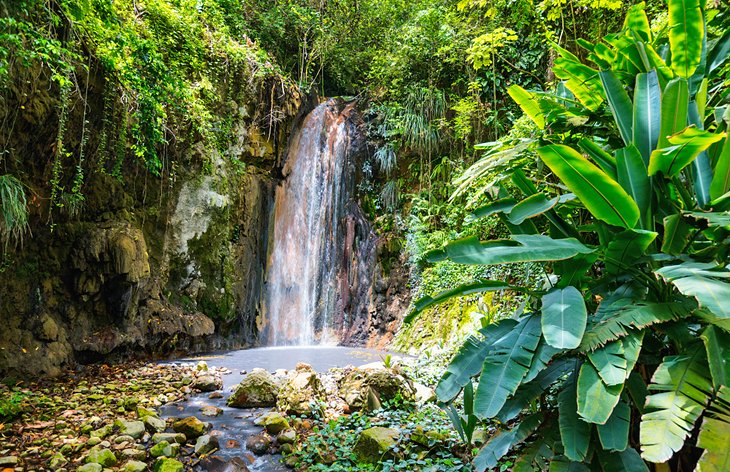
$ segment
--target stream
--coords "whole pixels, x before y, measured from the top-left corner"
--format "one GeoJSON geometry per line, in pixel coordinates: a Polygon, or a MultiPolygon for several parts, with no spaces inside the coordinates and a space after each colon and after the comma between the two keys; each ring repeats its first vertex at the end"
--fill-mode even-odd
{"type": "Polygon", "coordinates": [[[330,346],[303,346],[301,347],[266,347],[225,352],[179,359],[174,362],[195,364],[203,359],[211,367],[219,367],[229,369],[231,373],[223,376],[223,398],[209,399],[210,393],[202,393],[191,396],[186,402],[165,404],[160,409],[160,414],[163,418],[195,416],[207,423],[211,423],[211,431],[219,431],[220,450],[213,454],[226,461],[238,457],[243,458],[251,472],[274,472],[288,470],[280,461],[281,455],[254,456],[245,446],[247,438],[264,430],[252,422],[270,408],[244,409],[226,407],[226,399],[244,376],[255,368],[262,368],[271,372],[281,369],[292,370],[300,361],[309,364],[318,372],[324,372],[333,367],[358,366],[382,360],[389,353],[371,349],[330,346]],[[206,406],[214,406],[224,410],[221,415],[214,417],[201,416],[201,409],[206,406]]]}

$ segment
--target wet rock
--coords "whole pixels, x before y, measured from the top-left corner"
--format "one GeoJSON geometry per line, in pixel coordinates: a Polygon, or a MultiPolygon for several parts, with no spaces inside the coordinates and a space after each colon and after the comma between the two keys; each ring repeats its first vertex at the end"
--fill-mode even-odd
{"type": "Polygon", "coordinates": [[[207,362],[203,361],[199,361],[196,365],[195,370],[199,372],[207,372],[209,369],[207,362]]]}
{"type": "Polygon", "coordinates": [[[252,452],[257,455],[262,455],[266,453],[271,443],[271,439],[267,435],[263,434],[260,434],[249,437],[246,442],[246,448],[252,452]]]}
{"type": "Polygon", "coordinates": [[[295,443],[297,437],[295,429],[287,429],[282,431],[277,437],[277,442],[281,444],[291,444],[295,443]]]}
{"type": "Polygon", "coordinates": [[[271,375],[262,369],[255,369],[251,373],[246,376],[237,387],[233,394],[227,399],[227,405],[232,407],[243,408],[271,407],[276,404],[279,388],[271,375]]]}
{"type": "Polygon", "coordinates": [[[147,470],[147,464],[143,462],[139,461],[131,460],[126,463],[121,467],[120,472],[143,472],[147,470]]]}
{"type": "Polygon", "coordinates": [[[383,460],[383,458],[391,458],[395,456],[390,449],[396,444],[400,435],[398,430],[382,427],[372,427],[361,432],[354,447],[354,451],[359,461],[367,463],[375,464],[383,460]]]}
{"type": "Polygon", "coordinates": [[[153,472],[184,472],[184,467],[182,463],[177,460],[168,458],[161,458],[154,464],[153,472]]]}
{"type": "Polygon", "coordinates": [[[263,416],[257,424],[264,426],[267,432],[271,434],[275,435],[284,430],[289,428],[290,426],[286,418],[280,414],[276,412],[272,412],[263,416]]]}
{"type": "Polygon", "coordinates": [[[196,417],[190,416],[174,422],[173,427],[174,431],[184,434],[187,438],[192,439],[204,434],[206,430],[206,425],[196,417]]]}
{"type": "Polygon", "coordinates": [[[182,433],[157,433],[152,436],[151,441],[155,444],[165,441],[171,443],[176,442],[174,443],[184,444],[187,439],[186,435],[182,433]]]}
{"type": "Polygon", "coordinates": [[[297,365],[296,370],[289,372],[289,377],[282,387],[278,397],[277,404],[278,409],[292,415],[311,415],[313,403],[324,399],[324,394],[320,380],[314,370],[309,365],[301,363],[297,365]]]}
{"type": "Polygon", "coordinates": [[[217,437],[208,435],[203,435],[198,438],[195,445],[195,453],[199,455],[209,454],[211,452],[219,448],[219,445],[217,437]]]}
{"type": "Polygon", "coordinates": [[[201,375],[194,380],[191,386],[193,388],[201,391],[202,392],[209,392],[221,389],[223,384],[222,379],[216,377],[212,375],[201,375]]]}
{"type": "Polygon", "coordinates": [[[223,411],[222,409],[211,405],[200,407],[201,415],[209,417],[215,417],[220,415],[224,412],[223,411]]]}
{"type": "Polygon", "coordinates": [[[221,392],[217,392],[217,391],[212,393],[207,397],[210,399],[218,399],[223,398],[223,394],[221,392]]]}
{"type": "Polygon", "coordinates": [[[119,420],[115,422],[115,425],[119,427],[120,434],[130,436],[134,439],[140,439],[144,435],[145,431],[145,424],[141,421],[129,421],[119,420]]]}
{"type": "Polygon", "coordinates": [[[158,417],[154,416],[146,416],[143,420],[145,427],[149,432],[154,433],[162,432],[166,429],[167,425],[166,421],[158,417]]]}
{"type": "Polygon", "coordinates": [[[234,458],[228,461],[219,456],[212,456],[201,459],[201,464],[207,472],[249,472],[249,469],[243,459],[239,457],[234,458]]]}
{"type": "Polygon", "coordinates": [[[97,446],[90,450],[86,458],[86,463],[94,463],[99,464],[105,467],[111,467],[117,464],[117,458],[111,450],[97,446]]]}
{"type": "Polygon", "coordinates": [[[94,463],[89,463],[76,468],[77,472],[100,472],[104,469],[103,468],[100,464],[94,463]]]}
{"type": "Polygon", "coordinates": [[[405,377],[388,369],[375,369],[365,370],[355,369],[340,381],[340,395],[347,404],[349,411],[372,411],[381,407],[382,403],[399,397],[406,401],[415,401],[415,390],[405,377]]]}

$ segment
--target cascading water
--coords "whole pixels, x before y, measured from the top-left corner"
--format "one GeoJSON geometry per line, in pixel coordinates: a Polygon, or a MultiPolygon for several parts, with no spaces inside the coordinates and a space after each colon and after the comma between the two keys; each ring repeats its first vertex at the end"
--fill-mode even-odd
{"type": "MultiPolygon", "coordinates": [[[[352,201],[354,182],[354,167],[351,156],[356,138],[356,127],[350,118],[354,104],[350,104],[341,109],[338,101],[330,100],[314,109],[305,119],[301,127],[292,139],[284,167],[285,180],[276,190],[274,208],[274,220],[272,248],[268,262],[262,324],[260,332],[262,343],[273,346],[325,344],[336,342],[347,325],[343,312],[350,306],[349,257],[352,252],[353,208],[358,208],[352,201]]],[[[374,244],[366,244],[371,250],[374,244]]]]}

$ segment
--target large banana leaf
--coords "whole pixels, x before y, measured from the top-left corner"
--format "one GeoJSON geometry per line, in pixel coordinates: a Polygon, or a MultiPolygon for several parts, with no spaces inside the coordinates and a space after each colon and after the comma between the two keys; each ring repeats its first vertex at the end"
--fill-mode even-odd
{"type": "Polygon", "coordinates": [[[473,211],[470,216],[471,219],[476,219],[492,215],[493,214],[503,212],[509,212],[517,203],[515,199],[510,197],[500,199],[478,208],[473,211]]]}
{"type": "Polygon", "coordinates": [[[564,448],[565,455],[571,460],[581,462],[585,460],[587,456],[590,442],[591,430],[591,424],[584,421],[578,416],[577,409],[577,389],[575,375],[566,382],[565,386],[558,396],[559,424],[561,440],[564,448]]]}
{"type": "Polygon", "coordinates": [[[595,350],[588,353],[588,358],[595,368],[605,384],[609,386],[621,384],[624,382],[627,376],[627,362],[622,341],[620,339],[607,344],[603,347],[595,350]]]}
{"type": "Polygon", "coordinates": [[[603,101],[603,91],[600,80],[598,76],[598,72],[583,64],[575,60],[564,57],[559,57],[554,60],[553,70],[555,76],[566,81],[565,85],[586,108],[592,111],[596,111],[603,101]]]}
{"type": "Polygon", "coordinates": [[[542,193],[536,193],[517,203],[507,214],[507,218],[509,222],[515,225],[520,225],[527,219],[540,215],[551,209],[560,202],[564,202],[570,200],[570,195],[565,195],[549,199],[542,193]]]}
{"type": "Polygon", "coordinates": [[[616,275],[624,273],[632,267],[640,258],[644,256],[647,249],[657,236],[656,232],[641,230],[625,230],[617,235],[607,246],[604,259],[606,266],[606,270],[609,275],[616,275]]]}
{"type": "Polygon", "coordinates": [[[570,190],[578,196],[585,207],[597,218],[610,224],[627,228],[633,228],[639,219],[639,210],[636,204],[620,185],[573,149],[564,145],[547,145],[536,150],[543,161],[561,180],[570,190]]]}
{"type": "Polygon", "coordinates": [[[581,293],[575,287],[569,286],[562,289],[553,289],[542,297],[542,314],[541,318],[542,332],[546,341],[550,346],[560,349],[572,349],[579,346],[586,326],[587,314],[586,306],[581,293]]]}
{"type": "Polygon", "coordinates": [[[687,127],[688,123],[689,90],[686,79],[679,77],[670,81],[665,88],[661,100],[661,123],[659,140],[657,147],[664,148],[670,145],[668,137],[677,133],[687,127]]]}
{"type": "Polygon", "coordinates": [[[478,336],[469,336],[447,367],[435,390],[437,397],[441,402],[450,402],[472,378],[481,371],[484,361],[495,342],[509,333],[517,325],[517,321],[510,319],[506,319],[489,325],[480,331],[478,336]]]}
{"type": "Polygon", "coordinates": [[[598,73],[611,111],[618,126],[619,132],[625,144],[628,145],[632,143],[633,137],[633,105],[622,83],[611,70],[605,70],[598,73]]]}
{"type": "Polygon", "coordinates": [[[580,254],[587,254],[594,251],[573,238],[555,239],[541,235],[512,235],[511,240],[493,241],[483,243],[476,237],[466,238],[449,243],[443,250],[430,252],[428,256],[430,261],[435,261],[447,259],[457,263],[490,265],[507,263],[549,261],[567,259],[580,254]]]}
{"type": "Polygon", "coordinates": [[[508,94],[533,121],[540,129],[544,129],[545,125],[545,119],[539,104],[539,99],[535,94],[524,89],[518,85],[511,85],[508,89],[508,94]]]}
{"type": "Polygon", "coordinates": [[[713,403],[703,421],[698,439],[698,447],[705,449],[695,470],[699,472],[727,472],[730,468],[730,449],[727,442],[730,437],[730,388],[724,384],[719,390],[713,403]]]}
{"type": "Polygon", "coordinates": [[[727,303],[730,298],[730,284],[725,282],[710,278],[701,276],[690,276],[673,280],[672,282],[682,294],[696,298],[700,306],[707,309],[717,316],[725,319],[730,318],[730,304],[727,303]]]}
{"type": "Polygon", "coordinates": [[[651,205],[651,183],[648,176],[646,164],[638,150],[634,145],[630,145],[625,148],[620,149],[616,151],[617,181],[634,200],[640,210],[641,216],[640,221],[642,228],[650,228],[652,216],[651,205]]]}
{"type": "Polygon", "coordinates": [[[666,357],[654,373],[649,390],[655,392],[648,396],[640,427],[640,439],[643,458],[648,461],[659,463],[668,461],[675,452],[682,448],[685,440],[692,430],[697,419],[703,411],[712,387],[704,347],[700,343],[692,348],[685,354],[666,357]]]}
{"type": "Polygon", "coordinates": [[[518,323],[511,332],[496,342],[485,358],[475,398],[475,414],[482,419],[491,418],[498,414],[510,395],[514,394],[528,371],[540,337],[540,321],[537,315],[532,314],[520,319],[518,323]]]}
{"type": "Polygon", "coordinates": [[[615,157],[605,151],[597,144],[593,141],[586,138],[581,138],[578,143],[579,147],[594,160],[595,163],[610,177],[614,180],[617,180],[616,160],[615,157]]]}
{"type": "Polygon", "coordinates": [[[679,133],[669,137],[668,140],[672,146],[666,148],[654,150],[651,155],[649,165],[649,175],[654,175],[661,171],[666,177],[674,177],[684,168],[692,162],[700,153],[704,151],[712,144],[724,138],[724,133],[715,134],[691,126],[679,133]]]}
{"type": "Polygon", "coordinates": [[[544,338],[541,338],[536,349],[531,366],[524,378],[523,383],[529,382],[536,378],[538,374],[546,368],[550,363],[553,357],[562,350],[549,345],[544,338]]]}
{"type": "Polygon", "coordinates": [[[578,415],[586,422],[597,424],[605,424],[611,415],[620,398],[621,393],[623,389],[623,380],[620,384],[608,386],[601,379],[598,372],[592,364],[586,362],[581,367],[577,384],[577,401],[578,415]]]}
{"type": "Polygon", "coordinates": [[[575,367],[575,360],[562,358],[556,360],[538,374],[532,381],[524,382],[518,389],[513,396],[509,398],[497,416],[500,422],[507,423],[513,419],[538,398],[559,379],[574,371],[575,367]]]}
{"type": "Polygon", "coordinates": [[[724,63],[730,55],[730,28],[723,35],[715,44],[708,56],[708,66],[707,75],[711,74],[716,69],[724,63]]]}
{"type": "Polygon", "coordinates": [[[705,345],[709,367],[715,388],[718,389],[722,386],[730,385],[730,333],[713,326],[708,326],[701,335],[702,340],[705,345]]]}
{"type": "Polygon", "coordinates": [[[522,442],[535,431],[540,424],[542,419],[542,414],[536,413],[527,417],[512,429],[508,431],[501,431],[491,438],[482,448],[474,459],[473,464],[476,471],[481,472],[496,467],[500,459],[514,446],[522,442]]]}
{"type": "Polygon", "coordinates": [[[643,2],[636,5],[631,6],[628,11],[624,23],[624,29],[629,30],[642,41],[649,44],[652,40],[652,34],[648,18],[645,11],[645,5],[643,2]]]}
{"type": "Polygon", "coordinates": [[[730,271],[713,262],[697,262],[692,260],[678,264],[665,266],[654,272],[668,282],[672,282],[683,277],[696,276],[719,278],[730,278],[730,271]]]}
{"type": "Polygon", "coordinates": [[[608,420],[604,425],[597,425],[597,430],[600,442],[604,449],[610,451],[624,451],[628,446],[628,438],[631,415],[631,410],[629,405],[623,401],[619,401],[608,420]]]}
{"type": "Polygon", "coordinates": [[[664,237],[661,248],[663,253],[674,255],[678,255],[683,252],[689,241],[690,233],[692,229],[690,225],[686,222],[681,214],[674,214],[664,218],[664,237]]]}
{"type": "Polygon", "coordinates": [[[598,461],[601,472],[649,472],[649,469],[637,451],[631,448],[628,448],[620,452],[610,452],[598,451],[598,461]]]}
{"type": "Polygon", "coordinates": [[[694,74],[701,61],[702,49],[702,41],[705,33],[704,28],[704,22],[699,0],[668,0],[669,12],[669,22],[668,26],[671,55],[671,67],[679,76],[688,79],[694,74]]]}
{"type": "Polygon", "coordinates": [[[714,175],[710,187],[710,195],[713,200],[717,199],[729,191],[730,191],[730,138],[726,138],[714,170],[714,175]]]}
{"type": "Polygon", "coordinates": [[[651,72],[636,75],[636,84],[634,93],[633,124],[633,134],[632,141],[643,157],[644,161],[648,164],[651,153],[655,148],[659,137],[661,122],[661,91],[656,71],[652,70],[651,72]]]}

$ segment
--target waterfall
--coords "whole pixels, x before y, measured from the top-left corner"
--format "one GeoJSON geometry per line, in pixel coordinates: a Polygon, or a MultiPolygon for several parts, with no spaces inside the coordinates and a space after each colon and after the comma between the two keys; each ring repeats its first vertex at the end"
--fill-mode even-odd
{"type": "Polygon", "coordinates": [[[263,302],[263,321],[260,331],[261,343],[269,345],[304,345],[336,343],[344,325],[344,312],[349,302],[348,254],[352,252],[351,231],[352,222],[351,209],[356,206],[352,201],[354,186],[354,168],[351,157],[357,130],[350,117],[353,103],[342,108],[337,101],[331,100],[316,107],[305,119],[301,127],[292,138],[283,171],[285,178],[275,192],[273,238],[267,269],[265,296],[263,302]]]}

